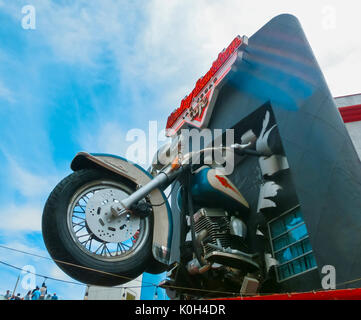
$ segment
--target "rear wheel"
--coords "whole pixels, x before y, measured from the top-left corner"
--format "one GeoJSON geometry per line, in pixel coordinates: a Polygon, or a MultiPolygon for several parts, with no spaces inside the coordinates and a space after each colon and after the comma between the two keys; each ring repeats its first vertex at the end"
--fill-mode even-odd
{"type": "Polygon", "coordinates": [[[120,206],[120,202],[135,190],[135,186],[132,182],[105,171],[92,169],[85,169],[73,173],[58,184],[49,197],[44,209],[42,221],[43,238],[50,255],[62,270],[73,278],[84,283],[96,285],[113,286],[127,282],[143,273],[152,257],[151,249],[152,243],[152,217],[142,218],[127,212],[119,217],[112,216],[110,208],[116,206],[120,206]]]}

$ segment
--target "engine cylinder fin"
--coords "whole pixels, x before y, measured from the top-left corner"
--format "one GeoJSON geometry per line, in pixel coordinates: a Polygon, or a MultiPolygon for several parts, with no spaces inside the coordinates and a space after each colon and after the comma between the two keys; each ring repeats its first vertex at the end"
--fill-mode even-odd
{"type": "Polygon", "coordinates": [[[227,248],[231,246],[230,225],[230,219],[225,211],[219,209],[219,212],[215,213],[215,209],[211,209],[201,208],[194,216],[195,230],[196,234],[201,234],[202,230],[206,230],[207,236],[202,240],[203,254],[207,255],[211,253],[216,250],[206,243],[210,243],[214,245],[218,245],[220,244],[222,248],[227,248]]]}

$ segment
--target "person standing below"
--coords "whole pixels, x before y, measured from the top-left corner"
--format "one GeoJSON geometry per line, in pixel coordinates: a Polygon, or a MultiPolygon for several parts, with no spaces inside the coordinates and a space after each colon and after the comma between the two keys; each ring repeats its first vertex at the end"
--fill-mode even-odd
{"type": "Polygon", "coordinates": [[[57,297],[56,293],[54,293],[51,299],[52,300],[58,300],[58,295],[57,297]]]}
{"type": "Polygon", "coordinates": [[[39,287],[37,285],[36,288],[32,290],[32,294],[37,290],[39,290],[39,287]]]}
{"type": "Polygon", "coordinates": [[[7,290],[5,296],[4,296],[6,300],[9,300],[10,299],[12,295],[11,296],[10,290],[7,290]]]}
{"type": "Polygon", "coordinates": [[[39,300],[39,298],[41,294],[41,293],[38,287],[36,287],[36,288],[33,292],[32,296],[32,300],[39,300]]]}
{"type": "Polygon", "coordinates": [[[32,292],[31,291],[27,291],[29,292],[24,296],[24,300],[31,300],[32,292]]]}
{"type": "Polygon", "coordinates": [[[42,300],[44,300],[47,293],[47,288],[45,284],[45,282],[43,282],[41,289],[40,287],[40,292],[41,294],[39,299],[42,300]]]}

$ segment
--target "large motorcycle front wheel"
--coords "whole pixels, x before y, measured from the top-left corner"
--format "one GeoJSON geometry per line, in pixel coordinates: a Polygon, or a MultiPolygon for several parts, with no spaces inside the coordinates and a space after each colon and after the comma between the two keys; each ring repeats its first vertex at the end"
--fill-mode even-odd
{"type": "Polygon", "coordinates": [[[152,257],[152,217],[142,218],[130,213],[126,213],[119,217],[113,217],[110,210],[111,206],[119,206],[121,201],[134,191],[134,186],[130,181],[101,170],[85,169],[73,173],[60,182],[49,196],[44,209],[42,220],[42,231],[45,244],[51,256],[60,268],[71,277],[83,283],[104,286],[112,286],[125,283],[143,273],[152,257]]]}

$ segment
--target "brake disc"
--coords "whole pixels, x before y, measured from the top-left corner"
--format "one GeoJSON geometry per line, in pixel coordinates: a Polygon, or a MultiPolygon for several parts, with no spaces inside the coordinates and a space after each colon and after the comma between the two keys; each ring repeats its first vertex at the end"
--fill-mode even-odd
{"type": "Polygon", "coordinates": [[[140,224],[140,218],[137,216],[126,212],[120,216],[114,217],[111,212],[111,207],[114,206],[118,207],[121,206],[120,201],[128,196],[124,191],[109,188],[107,189],[102,189],[97,191],[89,200],[86,207],[86,221],[89,228],[94,235],[103,241],[116,243],[125,241],[129,239],[139,230],[140,224]]]}

